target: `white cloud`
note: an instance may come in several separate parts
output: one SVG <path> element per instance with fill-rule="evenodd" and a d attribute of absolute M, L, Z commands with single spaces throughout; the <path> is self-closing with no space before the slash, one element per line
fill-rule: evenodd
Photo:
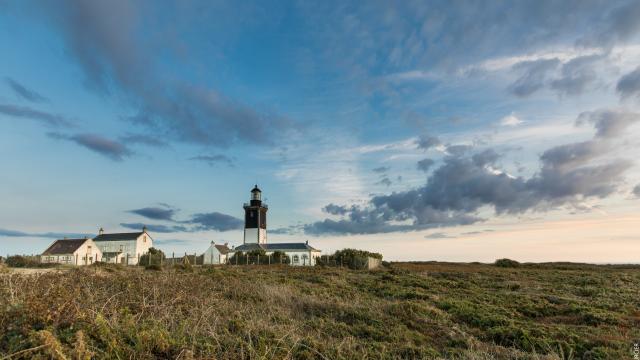
<path fill-rule="evenodd" d="M 519 118 L 513 113 L 511 113 L 511 114 L 504 117 L 499 122 L 501 126 L 516 126 L 520 125 L 525 122 Z"/>

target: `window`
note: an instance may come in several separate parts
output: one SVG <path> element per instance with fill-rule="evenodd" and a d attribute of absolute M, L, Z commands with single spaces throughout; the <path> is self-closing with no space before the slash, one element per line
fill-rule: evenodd
<path fill-rule="evenodd" d="M 147 236 L 145 234 L 143 237 L 143 241 L 145 244 L 147 240 Z"/>
<path fill-rule="evenodd" d="M 293 262 L 295 263 L 299 263 L 299 257 L 298 255 L 294 255 L 293 258 Z"/>

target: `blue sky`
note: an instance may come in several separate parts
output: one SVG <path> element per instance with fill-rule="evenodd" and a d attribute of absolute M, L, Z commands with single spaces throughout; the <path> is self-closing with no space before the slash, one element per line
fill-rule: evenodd
<path fill-rule="evenodd" d="M 95 233 L 100 226 L 110 233 L 148 225 L 159 247 L 169 252 L 204 251 L 210 240 L 241 244 L 242 204 L 257 181 L 269 203 L 269 241 L 308 241 L 326 252 L 347 246 L 382 251 L 388 259 L 486 261 L 505 256 L 528 261 L 567 260 L 603 262 L 639 261 L 631 255 L 640 250 L 638 200 L 640 196 L 639 144 L 640 126 L 640 4 L 635 1 L 546 1 L 506 3 L 430 1 L 406 2 L 210 2 L 89 1 L 48 3 L 0 1 L 0 200 L 0 253 L 39 253 L 56 237 Z"/>

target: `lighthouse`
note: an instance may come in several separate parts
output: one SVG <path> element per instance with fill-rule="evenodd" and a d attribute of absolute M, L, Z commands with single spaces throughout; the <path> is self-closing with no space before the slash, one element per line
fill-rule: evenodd
<path fill-rule="evenodd" d="M 261 191 L 256 184 L 251 191 L 251 198 L 250 202 L 244 204 L 245 215 L 244 238 L 244 244 L 266 244 L 267 240 L 266 219 L 268 209 L 267 205 L 262 203 L 261 196 Z"/>

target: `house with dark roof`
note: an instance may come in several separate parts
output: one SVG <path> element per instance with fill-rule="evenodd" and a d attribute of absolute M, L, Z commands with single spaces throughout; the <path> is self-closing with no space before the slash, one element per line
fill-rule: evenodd
<path fill-rule="evenodd" d="M 86 238 L 80 239 L 67 239 L 55 240 L 41 255 L 41 263 L 55 263 L 73 265 L 89 265 L 95 262 L 102 261 L 102 253 L 100 249 L 92 239 Z"/>
<path fill-rule="evenodd" d="M 225 264 L 227 261 L 227 257 L 230 251 L 226 243 L 224 244 L 217 244 L 213 241 L 212 241 L 209 248 L 205 251 L 203 255 L 202 264 L 206 265 L 215 264 Z"/>
<path fill-rule="evenodd" d="M 303 243 L 267 243 L 259 244 L 253 243 L 245 244 L 235 247 L 231 251 L 232 253 L 239 252 L 247 253 L 256 250 L 264 250 L 266 255 L 270 255 L 277 251 L 284 253 L 290 258 L 290 265 L 295 266 L 314 266 L 317 258 L 321 255 L 321 251 L 310 246 L 307 241 Z"/>
<path fill-rule="evenodd" d="M 99 233 L 93 240 L 100 249 L 104 255 L 103 262 L 133 265 L 137 265 L 141 256 L 147 253 L 153 245 L 153 240 L 147 232 L 146 225 L 140 232 L 114 233 L 105 233 L 101 227 Z"/>

